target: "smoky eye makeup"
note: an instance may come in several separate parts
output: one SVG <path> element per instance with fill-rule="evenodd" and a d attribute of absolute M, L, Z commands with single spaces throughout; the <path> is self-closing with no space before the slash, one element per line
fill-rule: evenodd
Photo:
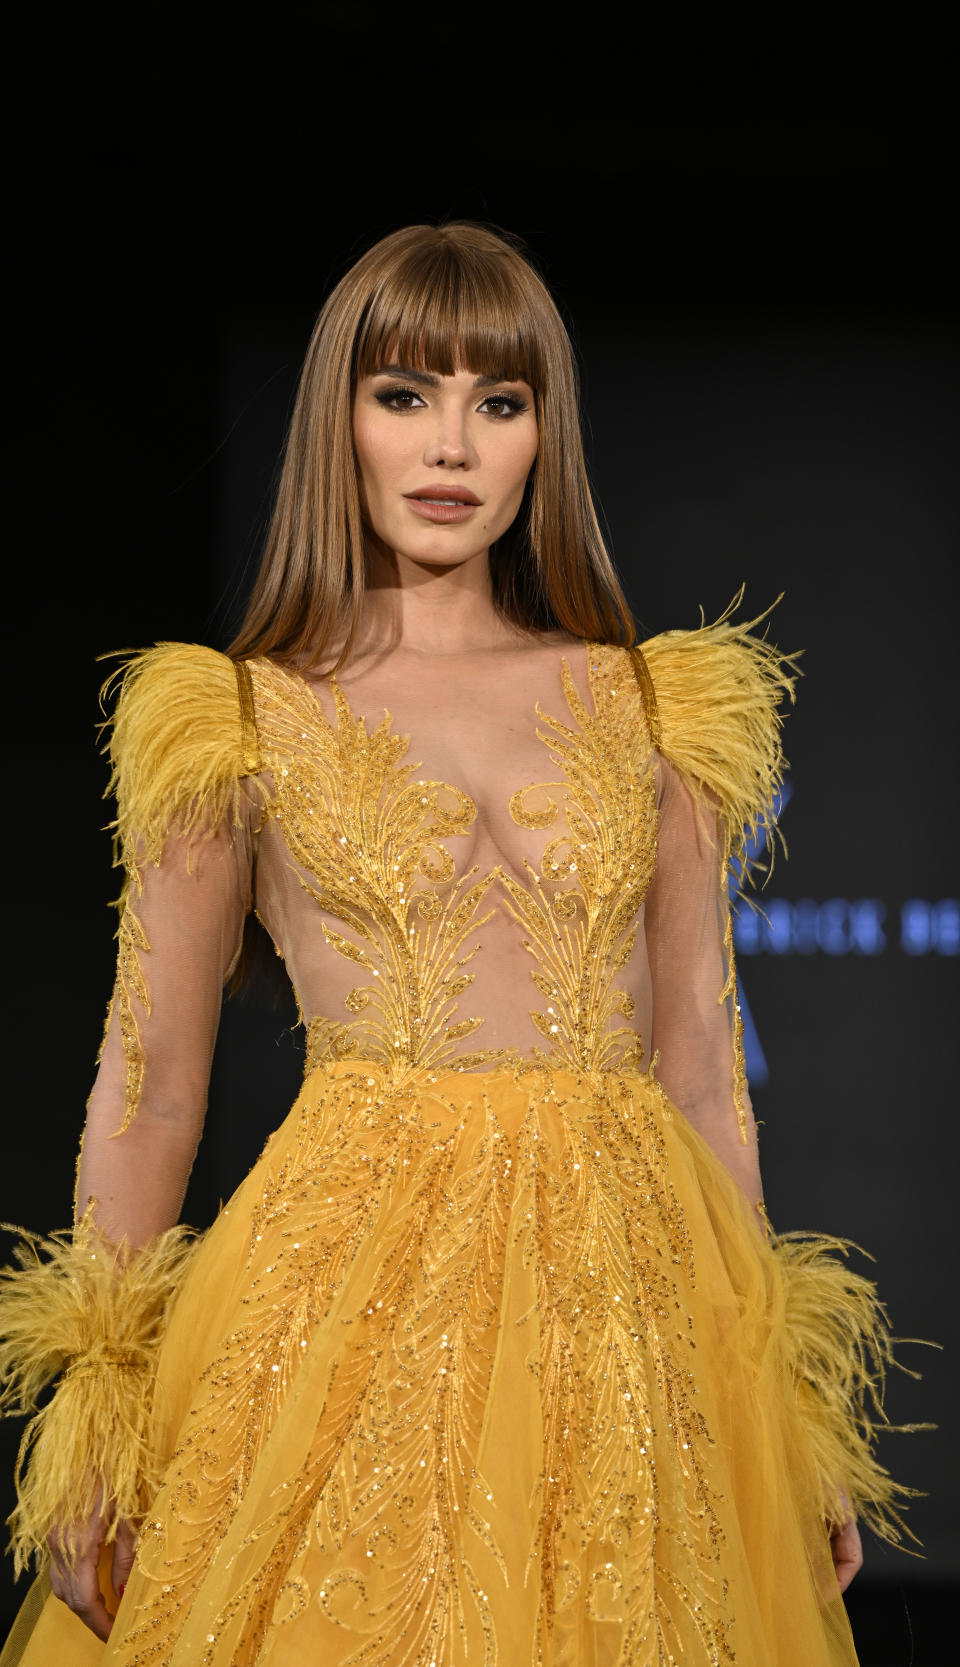
<path fill-rule="evenodd" d="M 375 397 L 378 403 L 382 406 L 396 410 L 409 410 L 415 408 L 413 402 L 423 403 L 421 392 L 413 388 L 400 385 L 388 386 L 384 388 L 375 390 Z"/>
<path fill-rule="evenodd" d="M 530 403 L 524 396 L 504 391 L 483 392 L 478 409 L 493 408 L 487 413 L 499 420 L 508 419 L 530 409 Z M 421 392 L 413 387 L 398 383 L 375 389 L 374 396 L 378 404 L 385 408 L 400 412 L 412 410 L 424 403 Z"/>
<path fill-rule="evenodd" d="M 529 401 L 519 395 L 503 392 L 493 392 L 486 395 L 482 405 L 499 406 L 503 408 L 499 414 L 503 416 L 516 415 L 529 409 Z"/>

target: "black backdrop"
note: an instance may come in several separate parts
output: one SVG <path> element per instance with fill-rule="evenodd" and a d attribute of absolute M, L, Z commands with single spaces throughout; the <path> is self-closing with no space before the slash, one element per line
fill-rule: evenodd
<path fill-rule="evenodd" d="M 15 525 L 7 567 L 8 931 L 11 1085 L 2 1214 L 40 1229 L 68 1219 L 75 1149 L 112 967 L 109 852 L 94 735 L 99 652 L 171 637 L 223 643 L 255 563 L 293 389 L 313 317 L 329 286 L 371 240 L 410 220 L 473 216 L 519 231 L 557 294 L 581 356 L 590 466 L 619 567 L 646 632 L 718 614 L 744 580 L 755 613 L 785 591 L 772 629 L 783 646 L 805 648 L 798 706 L 787 727 L 793 794 L 783 820 L 792 853 L 769 887 L 772 933 L 743 935 L 740 971 L 766 1066 L 754 1072 L 769 1206 L 776 1225 L 841 1232 L 869 1248 L 897 1331 L 943 1342 L 944 1353 L 901 1349 L 925 1379 L 890 1384 L 891 1416 L 938 1421 L 939 1433 L 887 1438 L 887 1463 L 927 1494 L 912 1511 L 925 1561 L 872 1544 L 851 1604 L 864 1663 L 944 1662 L 959 1549 L 955 1518 L 957 1435 L 949 1404 L 956 1322 L 954 1271 L 956 934 L 953 579 L 956 561 L 956 277 L 949 224 L 957 172 L 950 114 L 956 38 L 946 10 L 916 7 L 863 24 L 835 9 L 828 25 L 741 7 L 707 23 L 679 13 L 630 37 L 603 6 L 559 36 L 554 12 L 487 3 L 467 15 L 419 16 L 375 5 L 185 8 L 151 5 L 69 21 L 43 4 L 15 7 L 12 210 L 18 303 L 6 313 L 13 416 L 23 449 L 7 490 Z M 246 1170 L 295 1091 L 299 1062 L 291 1015 L 249 1000 L 226 1007 L 205 1137 L 186 1211 L 201 1226 Z"/>

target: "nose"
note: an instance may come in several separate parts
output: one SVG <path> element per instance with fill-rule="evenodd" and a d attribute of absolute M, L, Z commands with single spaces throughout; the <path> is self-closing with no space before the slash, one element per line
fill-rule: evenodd
<path fill-rule="evenodd" d="M 467 413 L 439 404 L 435 411 L 435 417 L 424 453 L 424 462 L 427 467 L 447 466 L 467 469 L 478 467 L 479 457 L 469 429 Z"/>

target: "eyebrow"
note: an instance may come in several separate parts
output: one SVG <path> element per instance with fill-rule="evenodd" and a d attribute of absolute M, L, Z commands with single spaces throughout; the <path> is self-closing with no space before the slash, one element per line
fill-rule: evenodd
<path fill-rule="evenodd" d="M 376 368 L 373 375 L 401 377 L 431 387 L 439 386 L 441 378 L 429 372 L 395 364 L 391 364 Z M 504 382 L 509 382 L 516 379 L 500 376 L 496 377 L 477 375 L 474 381 L 474 389 L 491 387 Z"/>

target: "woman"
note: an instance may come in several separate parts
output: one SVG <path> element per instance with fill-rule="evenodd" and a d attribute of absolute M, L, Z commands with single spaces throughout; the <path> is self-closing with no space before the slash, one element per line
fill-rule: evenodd
<path fill-rule="evenodd" d="M 24 1250 L 4 1295 L 8 1401 L 23 1406 L 64 1366 L 57 1393 L 33 1423 L 13 1531 L 17 1558 L 50 1551 L 2 1662 L 427 1664 L 853 1663 L 840 1592 L 861 1562 L 855 1512 L 888 1529 L 897 1488 L 873 1460 L 865 1350 L 888 1353 L 871 1290 L 820 1241 L 775 1241 L 766 1226 L 740 1037 L 727 886 L 746 834 L 770 824 L 781 763 L 777 706 L 793 679 L 770 645 L 729 622 L 654 638 L 641 650 L 598 529 L 583 466 L 571 348 L 550 296 L 518 250 L 491 230 L 460 223 L 393 233 L 357 262 L 323 307 L 306 358 L 265 558 L 242 630 L 229 652 L 162 644 L 126 667 L 112 738 L 124 889 L 115 987 L 79 1165 L 75 1235 Z M 303 1092 L 246 1180 L 196 1247 L 174 1228 L 200 1131 L 223 984 L 237 973 L 251 910 L 284 958 L 307 1031 Z"/>

